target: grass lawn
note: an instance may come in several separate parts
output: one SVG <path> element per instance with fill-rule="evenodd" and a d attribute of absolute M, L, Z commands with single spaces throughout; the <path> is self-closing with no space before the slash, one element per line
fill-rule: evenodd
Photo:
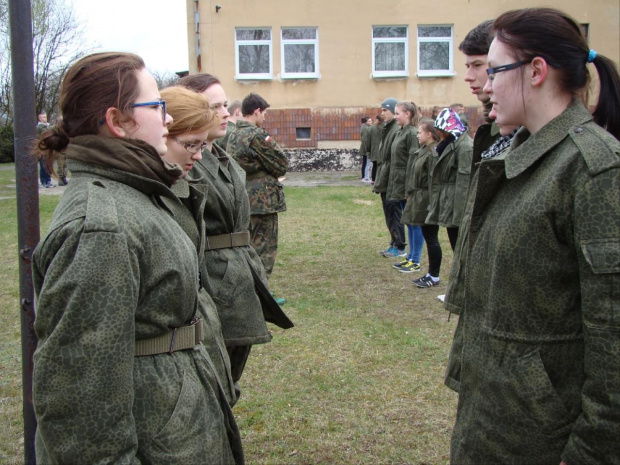
<path fill-rule="evenodd" d="M 395 260 L 380 257 L 376 252 L 388 246 L 389 238 L 383 218 L 380 198 L 366 185 L 355 187 L 286 187 L 288 211 L 280 216 L 280 248 L 270 287 L 287 301 L 284 309 L 297 326 L 285 331 L 271 325 L 274 338 L 270 344 L 254 346 L 241 381 L 242 396 L 234 410 L 243 436 L 247 464 L 448 464 L 449 443 L 456 405 L 456 395 L 443 385 L 443 375 L 456 319 L 450 319 L 436 296 L 444 293 L 452 255 L 444 229 L 440 234 L 444 255 L 441 287 L 417 290 L 410 281 L 422 273 L 402 274 L 390 267 Z M 22 459 L 21 378 L 15 199 L 0 200 L 0 245 L 5 252 L 0 271 L 0 463 L 20 463 Z M 46 229 L 58 196 L 41 196 L 42 231 Z M 421 264 L 426 271 L 426 251 Z M 0 190 L 5 179 L 0 171 Z"/>

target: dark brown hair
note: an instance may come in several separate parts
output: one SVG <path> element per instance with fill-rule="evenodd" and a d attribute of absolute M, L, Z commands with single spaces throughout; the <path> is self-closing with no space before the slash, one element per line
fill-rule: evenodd
<path fill-rule="evenodd" d="M 481 23 L 469 32 L 459 46 L 459 50 L 465 54 L 470 56 L 475 55 L 487 55 L 493 39 L 493 20 L 488 20 Z"/>
<path fill-rule="evenodd" d="M 241 109 L 243 117 L 251 115 L 258 109 L 263 112 L 270 107 L 266 100 L 259 95 L 255 93 L 250 93 L 243 99 Z"/>
<path fill-rule="evenodd" d="M 210 87 L 215 84 L 221 84 L 220 80 L 216 77 L 210 74 L 206 73 L 202 73 L 184 77 L 179 80 L 176 85 L 179 85 L 187 88 L 199 93 L 203 92 Z"/>
<path fill-rule="evenodd" d="M 107 110 L 112 107 L 117 108 L 122 115 L 132 119 L 131 104 L 135 102 L 140 90 L 138 83 L 137 72 L 146 67 L 143 60 L 133 53 L 109 52 L 89 55 L 77 61 L 66 72 L 61 83 L 59 106 L 63 121 L 41 134 L 36 145 L 35 153 L 40 157 L 45 159 L 45 163 L 52 173 L 54 159 L 57 153 L 64 151 L 70 142 L 70 138 L 82 135 L 98 134 L 101 119 L 105 117 Z"/>
<path fill-rule="evenodd" d="M 494 24 L 496 39 L 510 47 L 519 61 L 530 61 L 537 56 L 543 58 L 548 65 L 559 71 L 561 85 L 564 91 L 569 92 L 576 98 L 586 90 L 590 80 L 587 64 L 590 50 L 578 24 L 569 16 L 559 10 L 548 8 L 529 8 L 506 12 L 498 17 Z M 592 61 L 599 75 L 600 87 L 599 101 L 593 115 L 594 121 L 620 140 L 620 78 L 615 63 L 598 53 Z"/>

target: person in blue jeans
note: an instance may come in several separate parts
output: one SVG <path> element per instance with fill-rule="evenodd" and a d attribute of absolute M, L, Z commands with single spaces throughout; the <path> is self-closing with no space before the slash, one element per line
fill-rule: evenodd
<path fill-rule="evenodd" d="M 39 159 L 39 173 L 40 183 L 41 187 L 48 188 L 52 188 L 56 186 L 52 181 L 50 174 L 48 172 L 43 159 Z M 38 114 L 37 135 L 39 135 L 46 131 L 49 127 L 49 123 L 47 121 L 47 116 L 46 112 L 41 112 Z"/>

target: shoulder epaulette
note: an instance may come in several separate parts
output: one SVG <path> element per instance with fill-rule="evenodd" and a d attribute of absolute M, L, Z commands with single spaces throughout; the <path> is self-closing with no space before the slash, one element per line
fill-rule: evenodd
<path fill-rule="evenodd" d="M 84 231 L 87 232 L 99 231 L 120 232 L 120 228 L 116 206 L 114 199 L 106 190 L 107 189 L 102 181 L 97 180 L 89 184 L 88 189 L 88 199 L 86 211 L 86 215 L 84 221 Z"/>
<path fill-rule="evenodd" d="M 571 127 L 569 131 L 569 135 L 578 148 L 586 164 L 591 175 L 594 175 L 611 169 L 620 167 L 620 143 L 608 132 L 593 122 L 588 123 Z"/>

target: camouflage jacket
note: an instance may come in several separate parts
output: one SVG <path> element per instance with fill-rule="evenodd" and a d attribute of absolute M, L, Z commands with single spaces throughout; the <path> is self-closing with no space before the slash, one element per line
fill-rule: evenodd
<path fill-rule="evenodd" d="M 380 153 L 381 138 L 382 134 L 381 129 L 381 125 L 377 125 L 375 122 L 370 128 L 368 136 L 368 142 L 369 146 L 368 151 L 369 151 L 368 156 L 373 162 L 377 162 L 380 157 L 379 151 Z"/>
<path fill-rule="evenodd" d="M 438 157 L 434 150 L 433 166 L 429 182 L 430 186 L 430 200 L 429 211 L 425 223 L 430 224 L 436 224 L 446 227 L 459 227 L 463 214 L 468 190 L 473 148 L 473 141 L 467 133 L 463 133 L 456 141 L 449 144 Z"/>
<path fill-rule="evenodd" d="M 371 127 L 366 124 L 364 124 L 361 129 L 360 140 L 361 140 L 359 152 L 359 155 L 368 157 L 370 154 L 370 150 L 371 146 L 370 141 Z"/>
<path fill-rule="evenodd" d="M 163 196 L 162 200 L 171 212 L 175 220 L 191 240 L 195 247 L 200 262 L 199 303 L 198 310 L 204 322 L 202 332 L 202 343 L 208 351 L 230 405 L 234 405 L 237 399 L 232 378 L 230 362 L 222 333 L 222 326 L 215 303 L 210 294 L 212 286 L 209 281 L 209 276 L 203 272 L 205 265 L 205 228 L 204 213 L 208 190 L 206 185 L 190 183 L 185 179 L 181 179 L 173 185 L 171 189 L 178 199 Z"/>
<path fill-rule="evenodd" d="M 465 260 L 464 251 L 462 244 L 466 238 L 469 227 L 470 216 L 464 212 L 461 225 L 463 228 L 459 233 L 454 253 L 452 266 L 450 272 L 449 284 L 445 294 L 444 306 L 450 311 L 457 314 L 460 313 L 460 309 L 464 298 L 464 288 L 462 280 L 459 280 L 455 274 L 462 267 Z M 473 142 L 473 149 L 470 184 L 467 195 L 466 205 L 469 205 L 474 200 L 469 196 L 475 196 L 476 190 L 471 187 L 478 175 L 477 171 L 481 161 L 481 154 L 490 147 L 501 135 L 499 131 L 499 127 L 494 122 L 482 124 L 477 130 Z"/>
<path fill-rule="evenodd" d="M 204 269 L 208 277 L 208 291 L 215 301 L 222 324 L 224 337 L 228 346 L 256 344 L 269 342 L 271 338 L 264 319 L 261 304 L 255 288 L 252 270 L 267 284 L 262 262 L 250 244 L 240 247 L 205 250 Z M 207 237 L 237 232 L 248 231 L 250 226 L 250 210 L 247 192 L 238 172 L 244 170 L 217 145 L 213 145 L 212 153 L 204 149 L 202 159 L 195 164 L 189 175 L 194 179 L 192 183 L 206 186 L 207 198 L 204 219 Z"/>
<path fill-rule="evenodd" d="M 406 125 L 399 130 L 395 137 L 391 147 L 391 154 L 389 175 L 386 196 L 386 200 L 405 200 L 405 191 L 407 168 L 408 161 L 416 152 L 420 147 L 417 137 L 418 129 L 411 125 Z"/>
<path fill-rule="evenodd" d="M 267 132 L 251 123 L 241 120 L 237 122 L 235 130 L 230 133 L 226 150 L 239 164 L 246 171 L 246 188 L 250 203 L 251 215 L 269 214 L 286 211 L 286 205 L 283 187 L 277 178 L 284 175 L 288 167 L 288 159 L 278 144 L 271 138 Z"/>
<path fill-rule="evenodd" d="M 464 283 L 464 296 L 447 370 L 446 384 L 459 392 L 458 412 L 452 440 L 451 464 L 507 463 L 558 464 L 562 459 L 570 465 L 619 464 L 620 412 L 620 319 L 619 307 L 620 257 L 620 142 L 593 122 L 590 114 L 580 103 L 576 102 L 532 136 L 524 128 L 517 134 L 510 149 L 494 159 L 482 161 L 475 175 L 460 236 L 464 235 L 465 261 L 452 276 Z"/>
<path fill-rule="evenodd" d="M 378 193 L 386 193 L 389 177 L 391 150 L 392 144 L 400 128 L 394 118 L 391 121 L 383 125 L 382 128 L 381 144 L 379 150 L 379 155 L 375 181 L 373 188 L 373 192 Z"/>
<path fill-rule="evenodd" d="M 414 155 L 409 158 L 407 168 L 407 175 L 405 192 L 407 199 L 401 219 L 401 224 L 424 225 L 428 212 L 430 195 L 429 192 L 429 174 L 432 169 L 433 155 L 434 144 L 429 146 L 424 146 L 417 151 Z"/>
<path fill-rule="evenodd" d="M 122 171 L 69 161 L 73 178 L 54 213 L 49 231 L 36 248 L 33 258 L 33 278 L 36 296 L 35 330 L 40 340 L 34 358 L 33 402 L 38 425 L 35 443 L 38 463 L 153 463 L 243 463 L 243 457 L 238 430 L 212 361 L 202 343 L 193 349 L 142 357 L 134 356 L 135 341 L 162 335 L 191 321 L 198 312 L 198 259 L 195 246 L 171 215 L 161 198 L 175 199 L 173 193 L 161 183 Z M 110 150 L 121 156 L 126 147 L 119 146 L 110 138 Z"/>

